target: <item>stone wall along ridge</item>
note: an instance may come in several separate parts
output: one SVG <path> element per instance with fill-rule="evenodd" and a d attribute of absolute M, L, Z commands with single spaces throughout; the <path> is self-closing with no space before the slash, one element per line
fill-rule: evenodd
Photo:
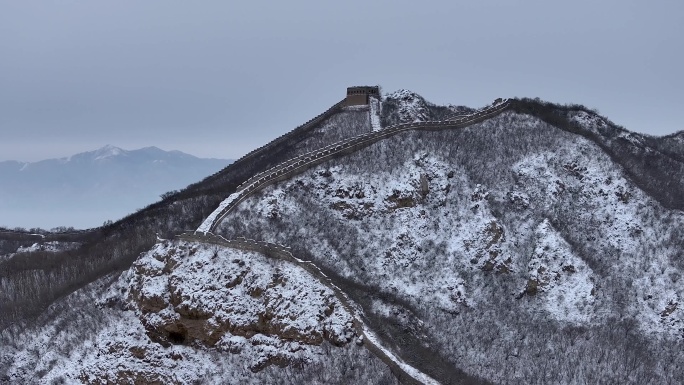
<path fill-rule="evenodd" d="M 510 104 L 509 98 L 498 101 L 471 114 L 460 116 L 456 119 L 450 120 L 408 123 L 403 123 L 391 126 L 378 131 L 373 131 L 340 141 L 311 152 L 300 155 L 277 165 L 248 179 L 248 181 L 240 185 L 236 190 L 237 196 L 217 214 L 211 213 L 214 220 L 210 227 L 203 224 L 202 229 L 209 228 L 209 232 L 214 232 L 217 226 L 229 212 L 241 202 L 253 193 L 279 181 L 288 179 L 328 160 L 352 153 L 362 148 L 381 140 L 405 131 L 414 130 L 437 130 L 462 128 L 485 120 L 497 115 L 507 109 Z"/>

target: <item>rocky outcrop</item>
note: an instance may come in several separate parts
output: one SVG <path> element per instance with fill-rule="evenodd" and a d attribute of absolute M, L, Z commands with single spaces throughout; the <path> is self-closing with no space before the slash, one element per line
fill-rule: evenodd
<path fill-rule="evenodd" d="M 257 371 L 271 364 L 285 366 L 298 361 L 297 352 L 307 345 L 320 345 L 325 341 L 338 346 L 346 345 L 353 337 L 352 319 L 330 289 L 317 282 L 302 269 L 284 262 L 268 260 L 256 253 L 221 247 L 216 245 L 203 245 L 181 242 L 166 242 L 158 245 L 135 263 L 129 294 L 130 303 L 138 310 L 140 318 L 150 338 L 166 346 L 173 344 L 198 344 L 240 354 L 245 349 L 258 351 L 250 369 Z"/>

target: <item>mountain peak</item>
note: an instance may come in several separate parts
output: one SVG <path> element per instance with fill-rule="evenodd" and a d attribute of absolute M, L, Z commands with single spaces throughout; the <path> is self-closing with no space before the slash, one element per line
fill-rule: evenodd
<path fill-rule="evenodd" d="M 160 148 L 155 146 L 147 146 L 149 147 L 144 147 L 139 149 L 138 151 L 159 152 L 168 152 Z"/>
<path fill-rule="evenodd" d="M 417 93 L 407 89 L 399 89 L 399 90 L 389 93 L 385 96 L 388 98 L 401 100 L 405 101 L 409 101 L 417 99 L 422 100 L 424 100 L 423 97 L 418 94 Z"/>
<path fill-rule="evenodd" d="M 95 160 L 99 160 L 109 158 L 115 156 L 121 155 L 121 154 L 126 152 L 126 151 L 118 147 L 109 144 L 99 149 L 94 151 Z"/>
<path fill-rule="evenodd" d="M 428 105 L 424 98 L 415 92 L 405 89 L 401 89 L 386 95 L 385 100 L 398 106 L 398 116 L 401 122 L 420 122 L 430 120 L 430 114 Z"/>

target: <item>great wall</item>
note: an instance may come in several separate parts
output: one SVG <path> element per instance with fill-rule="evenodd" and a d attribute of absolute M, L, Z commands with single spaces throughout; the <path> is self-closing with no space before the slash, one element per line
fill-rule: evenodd
<path fill-rule="evenodd" d="M 426 131 L 463 128 L 490 118 L 509 108 L 510 101 L 497 99 L 493 104 L 471 114 L 451 116 L 446 120 L 398 124 L 352 137 L 292 158 L 254 175 L 238 186 L 233 194 L 217 210 L 207 217 L 197 230 L 184 233 L 177 236 L 180 240 L 214 244 L 237 249 L 258 252 L 270 258 L 282 260 L 298 265 L 308 272 L 314 278 L 333 291 L 344 308 L 352 315 L 354 327 L 364 346 L 387 365 L 402 384 L 440 384 L 436 380 L 407 364 L 398 356 L 382 346 L 379 340 L 363 321 L 360 311 L 343 291 L 311 261 L 305 261 L 294 257 L 287 247 L 261 241 L 242 239 L 228 240 L 213 233 L 224 218 L 240 203 L 256 192 L 276 183 L 302 173 L 324 162 L 350 154 L 379 141 L 407 131 L 422 130 Z M 344 98 L 319 115 L 291 131 L 248 153 L 228 167 L 240 167 L 243 163 L 252 162 L 255 156 L 264 156 L 270 150 L 286 143 L 290 140 L 313 129 L 321 123 L 348 105 Z M 95 233 L 103 228 L 97 228 L 61 233 L 34 234 L 9 230 L 3 232 L 41 241 L 53 239 L 65 240 Z M 204 179 L 201 183 L 210 183 L 219 178 L 222 170 Z"/>
<path fill-rule="evenodd" d="M 197 230 L 199 232 L 214 232 L 219 224 L 226 215 L 241 202 L 254 193 L 268 186 L 301 173 L 328 160 L 352 153 L 383 139 L 411 130 L 437 130 L 462 128 L 483 121 L 500 113 L 508 108 L 510 103 L 508 99 L 499 101 L 470 114 L 451 120 L 408 123 L 399 124 L 375 131 L 360 135 L 326 146 L 322 148 L 293 158 L 255 175 L 240 185 L 235 192 L 228 198 L 230 202 L 221 206 L 219 212 L 213 212 Z"/>
<path fill-rule="evenodd" d="M 440 384 L 436 380 L 405 363 L 393 353 L 382 346 L 365 325 L 358 311 L 352 304 L 348 296 L 312 262 L 299 259 L 293 256 L 287 247 L 266 242 L 241 238 L 229 240 L 213 233 L 226 215 L 240 203 L 259 190 L 302 173 L 328 160 L 350 154 L 372 144 L 400 133 L 412 130 L 438 130 L 463 128 L 498 115 L 509 107 L 510 101 L 497 99 L 494 103 L 471 114 L 456 116 L 448 120 L 399 124 L 353 137 L 295 157 L 253 176 L 243 183 L 209 216 L 205 220 L 196 231 L 182 234 L 179 238 L 188 241 L 210 243 L 238 249 L 258 252 L 271 258 L 287 261 L 303 268 L 324 285 L 330 288 L 344 307 L 353 316 L 356 333 L 362 338 L 364 346 L 387 365 L 402 384 Z"/>
<path fill-rule="evenodd" d="M 267 242 L 242 238 L 229 240 L 213 233 L 232 210 L 255 193 L 281 181 L 287 180 L 329 160 L 343 157 L 380 141 L 411 130 L 422 130 L 427 131 L 464 128 L 491 118 L 507 110 L 523 113 L 515 109 L 521 104 L 515 101 L 498 99 L 494 103 L 471 114 L 448 116 L 445 120 L 398 124 L 352 137 L 326 146 L 322 148 L 291 158 L 264 171 L 254 174 L 235 188 L 232 200 L 211 215 L 194 231 L 186 232 L 177 236 L 179 240 L 212 244 L 248 251 L 257 252 L 271 258 L 298 265 L 305 270 L 315 279 L 332 290 L 343 307 L 352 315 L 354 328 L 364 346 L 387 365 L 402 384 L 437 384 L 436 380 L 405 363 L 402 358 L 383 347 L 364 322 L 362 308 L 357 304 L 317 266 L 311 261 L 302 260 L 294 256 L 288 247 Z M 266 157 L 271 149 L 287 144 L 290 139 L 314 129 L 323 122 L 347 106 L 346 99 L 336 103 L 324 112 L 293 130 L 250 152 L 233 163 L 230 167 L 241 167 L 252 162 L 255 157 Z M 60 233 L 34 234 L 27 231 L 1 230 L 0 234 L 12 235 L 24 239 L 46 241 L 59 237 L 63 240 L 80 237 L 85 234 L 97 231 L 102 228 L 94 228 Z M 592 132 L 570 131 L 584 136 L 601 145 Z M 225 169 L 206 178 L 203 182 L 218 178 Z"/>

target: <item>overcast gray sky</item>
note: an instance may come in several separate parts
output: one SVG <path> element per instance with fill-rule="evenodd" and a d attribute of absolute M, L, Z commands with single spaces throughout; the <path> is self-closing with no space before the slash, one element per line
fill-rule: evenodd
<path fill-rule="evenodd" d="M 29 161 L 65 156 L 111 144 L 128 149 L 154 145 L 167 150 L 176 149 L 205 157 L 236 158 L 310 119 L 344 97 L 347 85 L 380 84 L 386 92 L 407 87 L 435 103 L 481 106 L 498 97 L 529 96 L 562 103 L 575 102 L 599 109 L 601 113 L 630 130 L 660 135 L 684 129 L 684 75 L 684 3 L 680 1 L 583 0 L 431 1 L 242 1 L 0 1 L 0 159 Z"/>

